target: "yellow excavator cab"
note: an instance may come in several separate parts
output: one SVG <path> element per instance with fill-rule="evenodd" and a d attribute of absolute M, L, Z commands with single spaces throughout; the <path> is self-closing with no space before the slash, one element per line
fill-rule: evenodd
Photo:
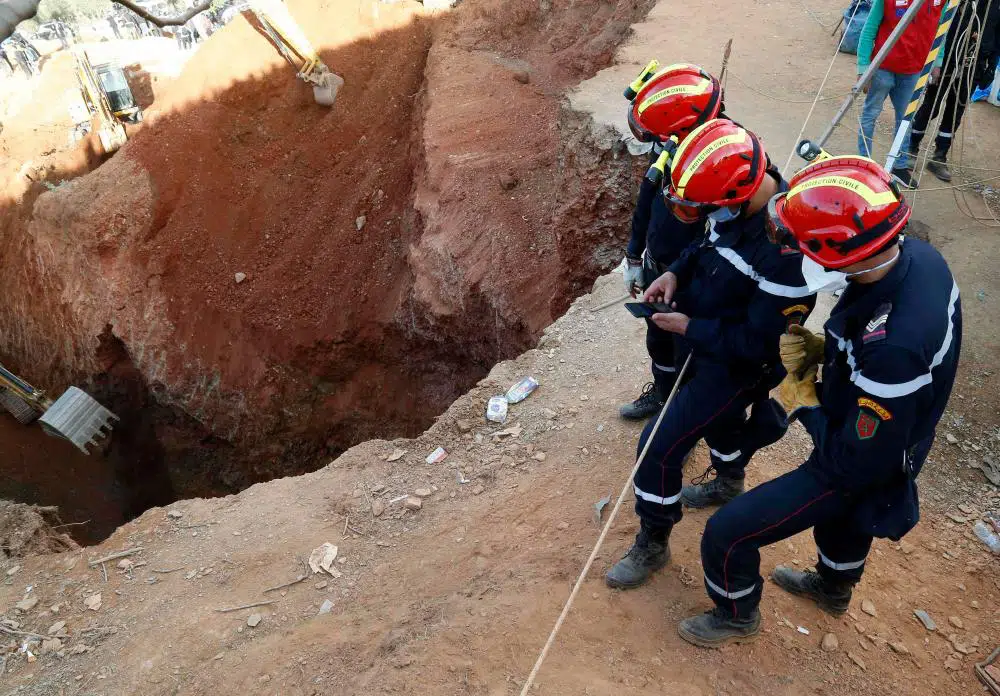
<path fill-rule="evenodd" d="M 83 48 L 74 47 L 73 52 L 76 62 L 76 74 L 86 112 L 96 128 L 103 150 L 108 153 L 116 152 L 128 139 L 123 125 L 116 115 L 102 81 Z M 118 84 L 113 78 L 109 84 Z M 115 72 L 111 70 L 107 73 L 111 76 Z M 120 73 L 123 82 L 124 74 Z M 128 93 L 131 98 L 131 90 Z"/>

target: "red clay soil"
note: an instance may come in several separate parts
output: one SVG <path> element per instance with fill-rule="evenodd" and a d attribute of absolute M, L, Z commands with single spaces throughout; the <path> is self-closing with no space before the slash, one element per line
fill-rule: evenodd
<path fill-rule="evenodd" d="M 563 110 L 565 89 L 605 64 L 645 3 L 556 2 L 547 8 L 528 0 L 467 2 L 449 16 L 426 16 L 417 3 L 345 5 L 302 1 L 290 7 L 330 67 L 347 80 L 332 110 L 314 104 L 310 90 L 246 20 L 238 18 L 203 45 L 176 82 L 161 89 L 143 127 L 117 155 L 95 171 L 5 213 L 8 253 L 0 260 L 2 292 L 21 298 L 0 311 L 0 351 L 28 377 L 55 387 L 81 381 L 118 411 L 144 410 L 117 433 L 107 460 L 128 471 L 147 459 L 176 496 L 208 495 L 317 466 L 352 444 L 371 437 L 415 434 L 499 359 L 522 352 L 587 283 L 620 254 L 628 213 L 630 159 L 590 153 L 582 121 Z"/>

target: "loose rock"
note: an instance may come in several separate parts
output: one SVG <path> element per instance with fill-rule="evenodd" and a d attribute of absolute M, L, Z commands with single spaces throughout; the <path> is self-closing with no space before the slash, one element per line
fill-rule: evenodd
<path fill-rule="evenodd" d="M 261 614 L 257 613 L 253 613 L 248 617 L 247 622 L 247 626 L 251 627 L 255 627 L 259 625 L 263 618 Z"/>
<path fill-rule="evenodd" d="M 508 172 L 500 174 L 498 178 L 501 188 L 506 191 L 511 190 L 517 186 L 519 179 L 511 173 Z"/>
<path fill-rule="evenodd" d="M 514 80 L 521 84 L 528 84 L 530 81 L 530 76 L 528 72 L 522 70 L 520 71 L 515 71 L 512 75 Z"/>
<path fill-rule="evenodd" d="M 328 600 L 324 600 L 318 612 L 319 615 L 328 614 L 330 613 L 334 605 L 331 600 L 327 599 Z"/>
<path fill-rule="evenodd" d="M 954 656 L 950 656 L 944 660 L 944 666 L 946 670 L 952 671 L 956 671 L 962 668 L 962 661 Z"/>
<path fill-rule="evenodd" d="M 958 439 L 954 435 L 950 433 L 946 433 L 945 436 L 946 440 L 948 443 L 953 445 L 958 443 Z"/>
<path fill-rule="evenodd" d="M 355 222 L 357 231 L 361 231 L 366 223 L 366 215 L 361 215 L 357 217 Z"/>
<path fill-rule="evenodd" d="M 477 496 L 483 493 L 485 488 L 481 485 L 477 485 L 472 489 L 472 493 Z"/>
<path fill-rule="evenodd" d="M 569 525 L 566 521 L 562 521 L 557 524 L 557 528 L 561 530 L 563 530 L 568 529 Z"/>
<path fill-rule="evenodd" d="M 384 512 L 386 508 L 386 504 L 380 499 L 374 499 L 371 506 L 372 514 L 376 517 L 381 516 Z"/>
<path fill-rule="evenodd" d="M 456 423 L 458 430 L 463 433 L 467 433 L 471 431 L 473 427 L 472 423 L 470 421 L 463 419 L 459 419 Z"/>
<path fill-rule="evenodd" d="M 960 617 L 956 616 L 950 616 L 948 620 L 951 625 L 963 631 L 964 627 L 964 623 Z"/>
<path fill-rule="evenodd" d="M 832 652 L 839 649 L 839 641 L 836 635 L 832 633 L 826 633 L 823 637 L 821 643 L 821 649 L 828 652 Z"/>
<path fill-rule="evenodd" d="M 413 496 L 408 496 L 404 502 L 404 507 L 409 510 L 414 511 L 419 511 L 422 507 L 422 501 L 419 497 Z"/>
<path fill-rule="evenodd" d="M 866 666 L 863 660 L 853 652 L 848 651 L 847 655 L 852 662 L 858 666 L 861 670 L 866 671 Z"/>
<path fill-rule="evenodd" d="M 321 590 L 325 589 L 328 585 L 328 582 L 324 580 L 324 581 L 317 582 L 314 586 L 316 590 Z"/>
<path fill-rule="evenodd" d="M 58 652 L 62 647 L 62 643 L 60 639 L 56 638 L 50 638 L 42 641 L 40 652 L 43 654 L 54 652 Z"/>
<path fill-rule="evenodd" d="M 909 655 L 910 651 L 904 643 L 900 641 L 890 643 L 890 648 L 898 654 L 905 655 Z"/>
<path fill-rule="evenodd" d="M 50 626 L 47 631 L 47 635 L 54 635 L 58 634 L 62 632 L 66 625 L 66 621 L 58 621 Z"/>
<path fill-rule="evenodd" d="M 179 519 L 183 517 L 183 513 L 178 510 L 169 510 L 167 513 L 167 517 L 171 519 Z"/>
<path fill-rule="evenodd" d="M 234 275 L 234 279 L 236 284 L 240 284 L 246 280 L 247 276 L 244 272 L 236 272 Z"/>
<path fill-rule="evenodd" d="M 417 497 L 422 498 L 426 498 L 432 496 L 432 490 L 429 488 L 423 487 L 425 488 L 419 488 L 415 489 L 414 493 Z"/>
<path fill-rule="evenodd" d="M 39 601 L 38 597 L 34 596 L 20 600 L 15 606 L 19 610 L 23 612 L 29 611 L 37 605 Z"/>
<path fill-rule="evenodd" d="M 101 608 L 102 604 L 102 597 L 101 593 L 96 593 L 84 599 L 84 604 L 86 608 L 92 611 L 97 611 Z"/>
<path fill-rule="evenodd" d="M 532 458 L 537 461 L 542 462 L 546 460 L 546 453 L 541 451 L 534 453 Z"/>
<path fill-rule="evenodd" d="M 863 612 L 871 616 L 876 616 L 876 609 L 874 603 L 870 600 L 866 599 L 862 601 L 861 608 Z"/>

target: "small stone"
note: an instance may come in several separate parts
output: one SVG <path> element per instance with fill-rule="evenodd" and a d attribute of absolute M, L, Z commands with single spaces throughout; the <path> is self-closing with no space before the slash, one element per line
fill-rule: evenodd
<path fill-rule="evenodd" d="M 183 513 L 178 510 L 169 510 L 167 513 L 167 517 L 171 519 L 179 519 L 183 517 Z"/>
<path fill-rule="evenodd" d="M 477 495 L 477 496 L 483 493 L 485 489 L 482 485 L 476 485 L 472 490 L 473 495 Z"/>
<path fill-rule="evenodd" d="M 47 635 L 54 635 L 58 634 L 62 632 L 66 625 L 66 621 L 58 621 L 50 626 L 47 631 Z"/>
<path fill-rule="evenodd" d="M 859 667 L 862 671 L 866 671 L 866 666 L 863 660 L 859 656 L 852 652 L 848 650 L 847 654 L 850 660 Z"/>
<path fill-rule="evenodd" d="M 872 645 L 870 641 L 869 641 L 864 637 L 859 635 L 858 641 L 859 645 L 866 651 L 870 651 L 872 649 Z"/>
<path fill-rule="evenodd" d="M 962 503 L 957 506 L 959 510 L 963 513 L 967 515 L 971 515 L 975 514 L 975 510 L 972 506 Z"/>
<path fill-rule="evenodd" d="M 909 655 L 910 651 L 906 645 L 900 641 L 890 643 L 890 648 L 898 654 L 903 655 Z"/>
<path fill-rule="evenodd" d="M 561 530 L 569 529 L 569 525 L 567 521 L 562 521 L 557 524 L 557 528 Z"/>
<path fill-rule="evenodd" d="M 318 612 L 319 615 L 329 614 L 331 612 L 334 605 L 332 601 L 326 598 L 323 602 Z"/>
<path fill-rule="evenodd" d="M 909 555 L 915 550 L 915 546 L 904 540 L 899 543 L 899 550 L 905 555 Z"/>
<path fill-rule="evenodd" d="M 117 566 L 119 570 L 122 570 L 127 572 L 132 570 L 135 564 L 135 562 L 130 559 L 127 558 L 120 560 Z"/>
<path fill-rule="evenodd" d="M 408 655 L 402 655 L 396 657 L 392 662 L 393 666 L 400 669 L 410 666 L 413 662 L 413 658 Z"/>
<path fill-rule="evenodd" d="M 404 502 L 404 507 L 409 510 L 414 511 L 419 511 L 422 507 L 422 500 L 418 497 L 410 495 L 406 498 Z"/>
<path fill-rule="evenodd" d="M 97 611 L 101 608 L 102 604 L 102 597 L 101 593 L 96 593 L 84 599 L 84 604 L 86 608 L 92 611 Z"/>
<path fill-rule="evenodd" d="M 958 524 L 963 524 L 967 522 L 967 517 L 957 514 L 953 512 L 946 513 L 946 515 L 949 519 Z"/>
<path fill-rule="evenodd" d="M 226 655 L 222 652 L 216 654 L 213 658 L 214 661 L 222 660 L 225 656 Z"/>
<path fill-rule="evenodd" d="M 954 435 L 950 433 L 946 433 L 945 436 L 946 440 L 948 443 L 953 445 L 958 443 L 958 439 Z"/>
<path fill-rule="evenodd" d="M 533 454 L 532 458 L 537 461 L 541 462 L 545 461 L 547 456 L 545 452 L 540 451 Z"/>
<path fill-rule="evenodd" d="M 423 487 L 425 488 L 419 488 L 415 489 L 414 493 L 417 497 L 422 498 L 426 498 L 431 496 L 433 491 L 429 488 Z"/>
<path fill-rule="evenodd" d="M 42 640 L 40 652 L 43 654 L 57 652 L 62 649 L 62 643 L 60 639 L 56 638 L 51 638 Z"/>
<path fill-rule="evenodd" d="M 821 643 L 821 649 L 828 652 L 832 652 L 839 649 L 839 641 L 836 635 L 832 633 L 826 633 L 823 637 Z"/>
<path fill-rule="evenodd" d="M 81 644 L 74 645 L 69 651 L 71 655 L 78 655 L 90 652 L 93 650 L 92 646 L 85 644 L 79 643 Z"/>
<path fill-rule="evenodd" d="M 464 419 L 460 419 L 456 422 L 456 426 L 461 433 L 467 433 L 471 431 L 473 427 L 472 423 L 469 421 Z"/>
<path fill-rule="evenodd" d="M 29 611 L 37 605 L 39 601 L 38 597 L 34 596 L 20 600 L 15 606 L 18 609 L 23 612 Z"/>
<path fill-rule="evenodd" d="M 371 506 L 372 514 L 376 517 L 381 516 L 384 512 L 386 508 L 386 505 L 384 501 L 380 499 L 374 499 Z"/>
<path fill-rule="evenodd" d="M 925 610 L 921 609 L 917 609 L 913 613 L 928 631 L 936 631 L 937 627 L 935 622 Z"/>
<path fill-rule="evenodd" d="M 854 627 L 857 633 L 863 635 L 868 632 L 867 631 L 863 624 L 858 623 L 854 623 Z"/>
<path fill-rule="evenodd" d="M 866 599 L 862 601 L 861 608 L 863 612 L 871 616 L 876 616 L 876 609 L 874 603 L 870 600 Z"/>
<path fill-rule="evenodd" d="M 948 620 L 951 625 L 960 630 L 964 630 L 964 623 L 960 617 L 956 616 L 950 616 Z"/>
<path fill-rule="evenodd" d="M 530 76 L 528 72 L 523 70 L 512 72 L 512 76 L 514 80 L 521 84 L 528 84 L 530 81 Z"/>
<path fill-rule="evenodd" d="M 954 656 L 950 656 L 944 660 L 944 666 L 946 670 L 952 671 L 956 671 L 962 668 L 962 661 Z"/>
<path fill-rule="evenodd" d="M 321 590 L 325 589 L 328 585 L 328 582 L 324 580 L 324 581 L 317 582 L 314 586 L 316 590 Z"/>
<path fill-rule="evenodd" d="M 361 231 L 366 223 L 366 215 L 361 215 L 356 218 L 355 223 L 357 231 Z"/>
<path fill-rule="evenodd" d="M 247 622 L 247 626 L 252 628 L 258 626 L 262 620 L 262 615 L 258 613 L 253 613 L 248 617 Z"/>
<path fill-rule="evenodd" d="M 247 275 L 242 272 L 236 272 L 234 275 L 234 279 L 236 284 L 240 284 L 247 279 Z"/>
<path fill-rule="evenodd" d="M 518 182 L 518 178 L 512 173 L 508 172 L 500 174 L 498 178 L 501 188 L 506 191 L 511 190 L 517 186 Z"/>
<path fill-rule="evenodd" d="M 970 603 L 971 607 L 975 609 L 979 609 L 980 607 L 980 603 L 976 600 L 972 600 Z"/>
<path fill-rule="evenodd" d="M 6 573 L 7 576 L 10 577 L 14 576 L 21 568 L 21 566 L 19 565 L 15 565 L 7 570 Z"/>

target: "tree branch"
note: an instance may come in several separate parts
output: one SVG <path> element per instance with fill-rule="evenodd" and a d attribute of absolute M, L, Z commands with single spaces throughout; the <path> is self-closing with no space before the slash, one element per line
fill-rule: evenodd
<path fill-rule="evenodd" d="M 167 18 L 159 17 L 150 13 L 143 8 L 135 4 L 130 0 L 111 0 L 114 2 L 130 10 L 147 21 L 161 28 L 168 26 L 179 26 L 184 24 L 198 14 L 210 8 L 212 1 L 206 0 L 200 4 L 191 8 L 181 15 Z"/>

